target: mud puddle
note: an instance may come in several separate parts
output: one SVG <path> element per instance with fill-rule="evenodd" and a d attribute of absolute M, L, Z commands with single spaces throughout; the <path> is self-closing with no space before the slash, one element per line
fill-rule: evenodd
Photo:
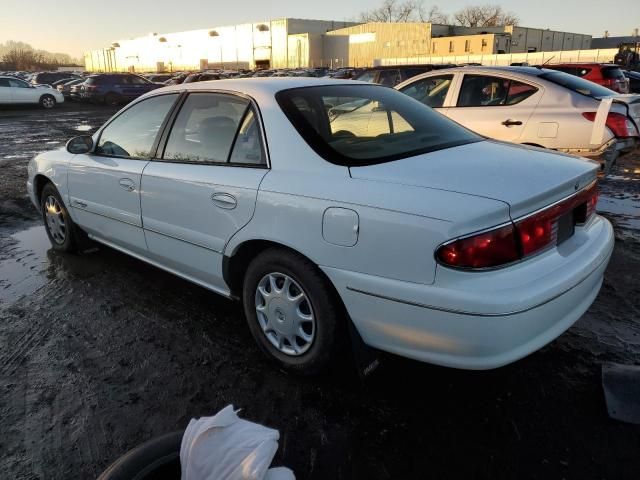
<path fill-rule="evenodd" d="M 621 228 L 632 230 L 640 234 L 640 195 L 627 195 L 623 194 L 618 196 L 614 196 L 600 195 L 597 207 L 598 212 L 607 214 L 608 216 L 613 217 Z"/>
<path fill-rule="evenodd" d="M 50 264 L 47 252 L 51 247 L 43 226 L 34 226 L 9 237 L 9 244 L 0 255 L 0 305 L 10 305 L 22 296 L 31 294 L 47 283 L 47 271 Z"/>

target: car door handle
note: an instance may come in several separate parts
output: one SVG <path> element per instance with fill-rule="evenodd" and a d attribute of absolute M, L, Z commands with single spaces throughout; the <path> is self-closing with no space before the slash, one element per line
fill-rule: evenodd
<path fill-rule="evenodd" d="M 237 206 L 237 202 L 236 198 L 229 194 L 221 192 L 222 193 L 215 193 L 211 195 L 211 199 L 214 204 L 219 207 L 225 209 L 233 209 Z"/>
<path fill-rule="evenodd" d="M 522 125 L 522 121 L 508 119 L 504 121 L 503 120 L 502 125 L 507 126 L 509 126 Z"/>
<path fill-rule="evenodd" d="M 135 185 L 134 181 L 128 178 L 123 178 L 119 180 L 119 183 L 120 187 L 127 191 L 134 191 L 135 189 Z"/>

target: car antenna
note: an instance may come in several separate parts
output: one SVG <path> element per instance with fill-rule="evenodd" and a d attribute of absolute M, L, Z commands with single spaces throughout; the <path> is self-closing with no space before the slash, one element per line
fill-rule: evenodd
<path fill-rule="evenodd" d="M 548 59 L 541 65 L 536 66 L 536 68 L 541 69 L 545 66 L 554 58 L 555 58 L 555 55 Z"/>

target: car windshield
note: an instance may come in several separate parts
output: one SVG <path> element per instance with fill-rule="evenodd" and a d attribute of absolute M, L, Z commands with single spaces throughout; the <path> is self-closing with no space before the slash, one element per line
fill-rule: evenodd
<path fill-rule="evenodd" d="M 590 81 L 584 79 L 573 75 L 558 71 L 553 71 L 551 72 L 546 72 L 540 75 L 539 78 L 546 80 L 586 96 L 594 97 L 598 97 L 614 95 L 617 93 L 614 91 Z"/>
<path fill-rule="evenodd" d="M 482 140 L 483 138 L 406 95 L 389 88 L 371 85 L 341 85 L 298 88 L 279 92 L 276 96 L 277 101 L 298 132 L 313 149 L 329 162 L 349 166 L 359 166 L 386 162 Z"/>

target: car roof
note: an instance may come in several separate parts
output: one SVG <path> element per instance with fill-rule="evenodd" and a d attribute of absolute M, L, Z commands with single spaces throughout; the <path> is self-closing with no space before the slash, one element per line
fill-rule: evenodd
<path fill-rule="evenodd" d="M 462 66 L 458 67 L 452 67 L 444 69 L 434 70 L 422 75 L 426 76 L 446 74 L 447 71 L 454 72 L 466 72 L 487 73 L 496 72 L 513 73 L 534 76 L 538 76 L 546 72 L 551 72 L 551 70 L 541 68 L 526 66 Z"/>
<path fill-rule="evenodd" d="M 274 94 L 280 91 L 296 88 L 319 86 L 356 85 L 372 86 L 367 82 L 360 82 L 352 80 L 342 80 L 308 77 L 253 77 L 249 78 L 241 78 L 225 79 L 167 86 L 153 92 L 160 92 L 189 90 L 225 90 L 243 93 L 251 96 L 263 94 Z"/>

